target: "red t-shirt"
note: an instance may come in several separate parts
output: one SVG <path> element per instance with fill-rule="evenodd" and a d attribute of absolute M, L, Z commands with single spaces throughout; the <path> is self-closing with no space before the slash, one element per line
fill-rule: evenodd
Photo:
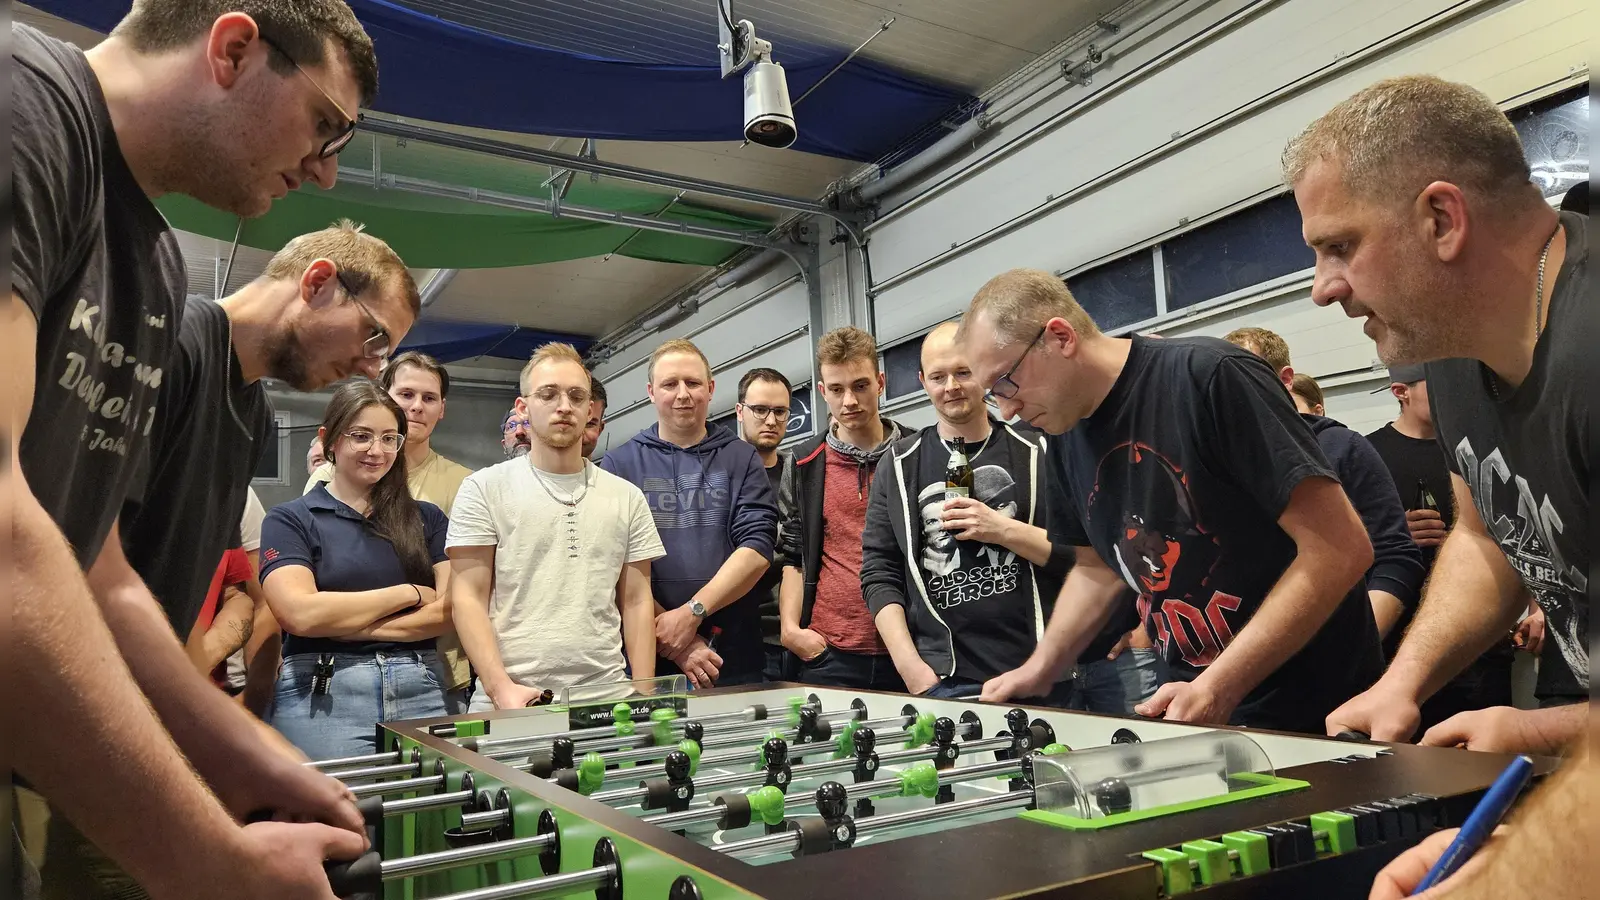
<path fill-rule="evenodd" d="M 861 587 L 862 540 L 874 466 L 863 468 L 855 461 L 828 446 L 825 452 L 822 549 L 816 594 L 809 626 L 836 649 L 852 653 L 883 654 L 888 651 L 876 629 L 873 617 L 864 600 Z"/>
<path fill-rule="evenodd" d="M 241 548 L 233 548 L 225 552 L 211 580 L 198 622 L 198 627 L 208 632 L 213 624 L 221 599 L 223 587 L 243 585 L 248 582 L 253 574 L 247 553 Z M 226 684 L 228 662 L 224 661 L 211 674 L 213 681 L 220 685 Z"/>

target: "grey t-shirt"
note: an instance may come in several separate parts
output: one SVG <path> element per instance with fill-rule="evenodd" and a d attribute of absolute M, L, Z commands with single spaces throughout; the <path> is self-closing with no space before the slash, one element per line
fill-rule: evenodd
<path fill-rule="evenodd" d="M 517 457 L 468 475 L 455 499 L 446 547 L 496 547 L 489 615 L 507 674 L 520 685 L 556 691 L 573 685 L 613 683 L 626 678 L 616 588 L 625 565 L 666 555 L 644 496 L 638 487 L 589 463 L 579 475 L 535 474 L 529 457 Z M 582 497 L 571 510 L 552 498 L 551 493 L 563 499 Z"/>
<path fill-rule="evenodd" d="M 1591 399 L 1596 383 L 1596 348 L 1600 346 L 1600 314 L 1590 290 L 1587 216 L 1563 212 L 1560 218 L 1567 235 L 1565 260 L 1548 292 L 1549 315 L 1526 379 L 1514 391 L 1477 360 L 1447 360 L 1427 365 L 1428 389 L 1437 435 L 1452 471 L 1466 480 L 1482 520 L 1546 615 L 1546 645 L 1536 691 L 1541 700 L 1587 698 L 1589 683 L 1587 582 L 1592 550 L 1587 494 L 1594 451 Z"/>
<path fill-rule="evenodd" d="M 178 337 L 186 277 L 175 235 L 134 179 L 120 150 L 99 84 L 81 50 L 27 26 L 12 25 L 12 116 L 13 214 L 12 289 L 30 309 L 37 327 L 34 395 L 29 422 L 21 438 L 20 461 L 31 490 L 62 531 L 85 568 L 94 561 L 117 516 L 130 483 L 144 465 L 162 382 Z"/>

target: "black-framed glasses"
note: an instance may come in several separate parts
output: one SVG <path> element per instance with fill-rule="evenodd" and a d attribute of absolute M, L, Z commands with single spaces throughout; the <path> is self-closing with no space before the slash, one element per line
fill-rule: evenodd
<path fill-rule="evenodd" d="M 365 317 L 371 329 L 371 333 L 363 343 L 363 358 L 380 360 L 388 358 L 392 350 L 392 339 L 387 329 L 366 304 L 357 297 L 357 293 L 345 278 L 344 273 L 336 273 L 336 280 Z"/>
<path fill-rule="evenodd" d="M 1031 351 L 1047 331 L 1047 326 L 1042 326 L 1036 335 L 1006 373 L 997 379 L 985 396 L 985 400 L 1002 399 L 1013 399 L 1020 390 L 1020 386 L 1014 381 L 1013 376 Z"/>
<path fill-rule="evenodd" d="M 325 141 L 319 153 L 319 158 L 329 158 L 335 156 L 347 146 L 354 135 L 357 125 L 357 119 L 349 113 L 288 53 L 277 43 L 263 34 L 258 34 L 259 39 L 270 49 L 287 59 L 304 78 L 314 86 L 339 113 L 345 121 L 336 134 Z"/>
<path fill-rule="evenodd" d="M 786 407 L 777 407 L 762 405 L 742 405 L 747 411 L 751 412 L 758 421 L 763 421 L 775 417 L 777 421 L 784 422 L 788 421 L 790 410 Z"/>

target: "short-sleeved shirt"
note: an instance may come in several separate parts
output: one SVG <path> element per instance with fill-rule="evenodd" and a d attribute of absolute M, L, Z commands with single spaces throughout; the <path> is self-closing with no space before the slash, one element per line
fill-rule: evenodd
<path fill-rule="evenodd" d="M 1296 486 L 1309 477 L 1336 479 L 1315 438 L 1269 367 L 1253 354 L 1213 337 L 1151 340 L 1135 335 L 1126 365 L 1099 408 L 1068 433 L 1053 438 L 1063 488 L 1076 520 L 1067 522 L 1070 543 L 1090 547 L 1138 593 L 1140 608 L 1176 678 L 1192 680 L 1218 657 L 1259 608 L 1297 553 L 1295 543 L 1278 523 Z M 1311 640 L 1246 696 L 1233 715 L 1234 724 L 1320 732 L 1327 713 L 1374 682 L 1383 668 L 1375 621 L 1362 584 L 1354 584 Z"/>
<path fill-rule="evenodd" d="M 530 457 L 517 457 L 471 474 L 461 485 L 450 524 L 448 547 L 495 547 L 494 573 L 489 615 L 508 676 L 521 685 L 559 691 L 571 685 L 612 683 L 626 678 L 616 591 L 624 566 L 666 555 L 650 510 L 640 488 L 589 463 L 581 473 L 566 475 L 534 471 Z M 551 496 L 579 499 L 570 509 Z"/>
<path fill-rule="evenodd" d="M 1561 222 L 1566 231 L 1566 257 L 1548 292 L 1549 314 L 1526 378 L 1514 390 L 1477 360 L 1447 360 L 1427 364 L 1428 392 L 1437 435 L 1451 470 L 1465 480 L 1484 524 L 1546 616 L 1546 635 L 1536 692 L 1543 701 L 1587 699 L 1590 678 L 1588 581 L 1593 550 L 1588 497 L 1593 471 L 1595 422 L 1591 410 L 1597 377 L 1596 349 L 1600 347 L 1600 311 L 1590 290 L 1588 216 L 1562 212 Z"/>
<path fill-rule="evenodd" d="M 20 464 L 33 494 L 68 539 L 81 565 L 91 565 L 115 522 L 129 486 L 145 463 L 163 382 L 178 336 L 187 276 L 174 234 L 137 182 L 121 152 L 100 85 L 81 50 L 22 24 L 12 25 L 12 289 L 31 311 L 37 327 L 34 393 L 29 422 L 21 438 Z M 215 556 L 202 565 L 207 578 Z"/>
<path fill-rule="evenodd" d="M 121 517 L 121 536 L 127 558 L 161 604 L 176 632 L 185 635 L 193 625 L 210 577 L 224 550 L 235 545 L 250 483 L 273 429 L 273 410 L 261 381 L 245 382 L 232 344 L 229 317 L 218 303 L 197 297 L 186 302 L 178 349 L 166 374 L 147 466 L 131 486 Z"/>
<path fill-rule="evenodd" d="M 287 565 L 300 565 L 312 570 L 318 591 L 361 592 L 412 583 L 392 543 L 378 534 L 372 522 L 319 486 L 309 494 L 271 509 L 262 525 L 261 578 L 263 584 L 274 570 Z M 434 639 L 411 642 L 351 642 L 325 638 L 310 638 L 285 633 L 283 655 L 316 652 L 359 653 L 390 649 L 432 649 Z M 441 509 L 430 503 L 416 500 L 430 560 L 433 565 L 446 561 L 445 540 L 449 524 Z"/>
<path fill-rule="evenodd" d="M 408 468 L 408 488 L 414 498 L 434 503 L 448 516 L 453 516 L 453 503 L 462 483 L 472 470 L 443 456 L 435 451 L 431 451 L 422 464 Z M 305 487 L 305 492 L 309 492 L 316 484 L 330 482 L 333 477 L 333 463 L 321 464 L 310 476 Z"/>

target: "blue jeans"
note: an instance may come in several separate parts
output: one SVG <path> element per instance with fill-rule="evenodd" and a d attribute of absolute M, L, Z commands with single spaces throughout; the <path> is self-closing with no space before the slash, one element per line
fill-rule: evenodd
<path fill-rule="evenodd" d="M 923 696 L 936 699 L 976 699 L 980 694 L 984 683 L 953 676 L 944 679 L 924 693 Z M 1016 698 L 1016 702 L 1021 704 L 1063 708 L 1067 708 L 1071 694 L 1071 681 L 1055 685 L 1044 698 Z"/>
<path fill-rule="evenodd" d="M 830 646 L 811 660 L 801 660 L 799 681 L 808 685 L 864 690 L 905 693 L 906 688 L 894 665 L 892 658 L 887 654 L 878 655 L 846 652 Z"/>
<path fill-rule="evenodd" d="M 334 672 L 327 694 L 313 695 L 312 680 L 318 653 L 303 653 L 284 658 L 267 722 L 313 760 L 378 753 L 378 723 L 449 715 L 454 701 L 447 701 L 447 677 L 441 660 L 433 650 L 333 654 Z"/>
<path fill-rule="evenodd" d="M 1127 716 L 1135 715 L 1134 707 L 1152 696 L 1160 686 L 1171 680 L 1167 664 L 1157 649 L 1127 648 L 1113 660 L 1098 660 L 1078 666 L 1073 680 L 1068 709 Z"/>

